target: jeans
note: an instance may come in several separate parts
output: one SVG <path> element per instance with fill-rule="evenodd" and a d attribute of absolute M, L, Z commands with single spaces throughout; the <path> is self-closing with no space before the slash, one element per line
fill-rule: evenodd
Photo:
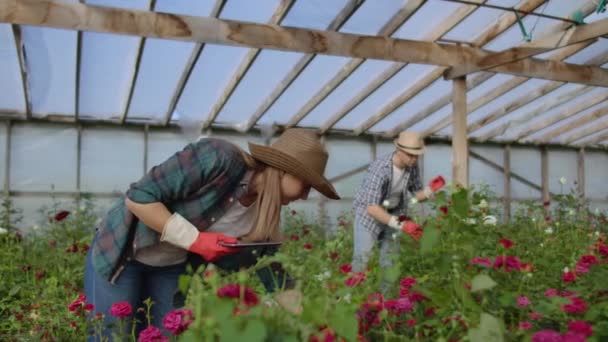
<path fill-rule="evenodd" d="M 85 272 L 84 291 L 87 298 L 87 302 L 95 305 L 93 313 L 100 313 L 105 316 L 104 327 L 116 324 L 118 319 L 110 315 L 110 308 L 114 303 L 125 301 L 130 303 L 135 314 L 138 308 L 146 308 L 142 301 L 149 298 L 153 301 L 150 312 L 152 318 L 150 324 L 163 329 L 162 319 L 169 311 L 184 306 L 183 296 L 179 296 L 178 287 L 178 277 L 185 272 L 185 263 L 170 266 L 156 267 L 146 265 L 133 260 L 126 264 L 122 273 L 113 286 L 107 279 L 103 278 L 93 269 L 90 250 L 86 260 Z M 136 329 L 136 333 L 148 326 L 144 312 L 140 312 L 135 316 L 139 322 Z M 129 324 L 124 324 L 125 334 L 129 335 L 131 327 L 130 320 L 128 320 Z M 103 337 L 111 337 L 112 332 L 108 329 L 103 329 Z M 88 341 L 97 341 L 99 336 L 94 336 Z"/>
<path fill-rule="evenodd" d="M 87 302 L 95 306 L 93 314 L 100 313 L 105 316 L 104 327 L 111 325 L 115 326 L 117 319 L 109 314 L 112 304 L 117 302 L 126 301 L 130 303 L 134 314 L 140 306 L 146 308 L 142 301 L 150 297 L 153 302 L 151 309 L 152 321 L 149 323 L 163 330 L 162 319 L 169 311 L 185 306 L 185 296 L 179 291 L 178 282 L 179 276 L 185 272 L 187 264 L 191 264 L 194 269 L 207 263 L 199 256 L 190 254 L 187 262 L 176 265 L 160 267 L 149 266 L 133 260 L 129 261 L 116 281 L 114 285 L 97 273 L 92 266 L 91 248 L 88 253 L 85 268 L 84 291 L 87 298 Z M 233 272 L 255 265 L 259 257 L 276 253 L 277 247 L 259 247 L 255 248 L 245 248 L 238 253 L 228 255 L 214 262 L 216 266 L 224 271 Z M 268 292 L 273 292 L 278 288 L 290 288 L 294 286 L 293 281 L 278 263 L 272 263 L 270 266 L 257 270 L 257 275 Z M 136 335 L 148 326 L 144 313 L 139 312 L 136 317 L 140 322 L 136 329 Z M 103 333 L 104 339 L 111 338 L 112 329 L 104 329 Z M 88 341 L 98 341 L 99 336 L 93 336 Z M 125 334 L 130 334 L 131 324 L 125 330 Z"/>
<path fill-rule="evenodd" d="M 377 234 L 370 231 L 362 224 L 362 216 L 367 214 L 356 212 L 354 226 L 354 241 L 352 267 L 352 272 L 362 272 L 367 269 L 367 265 L 375 247 L 379 244 L 379 265 L 381 269 L 387 269 L 393 266 L 393 259 L 398 256 L 399 248 L 399 238 L 393 238 L 394 230 L 386 225 L 382 225 L 382 230 Z M 389 290 L 390 284 L 384 281 L 381 284 L 381 290 L 384 292 Z"/>

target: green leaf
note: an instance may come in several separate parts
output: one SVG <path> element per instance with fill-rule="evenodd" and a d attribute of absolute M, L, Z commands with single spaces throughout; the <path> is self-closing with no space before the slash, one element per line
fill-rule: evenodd
<path fill-rule="evenodd" d="M 452 200 L 453 202 L 452 207 L 455 213 L 462 218 L 468 216 L 469 203 L 468 200 L 468 193 L 466 189 L 463 188 L 458 191 L 452 194 Z"/>
<path fill-rule="evenodd" d="M 262 342 L 266 339 L 267 333 L 266 327 L 263 322 L 257 319 L 251 319 L 247 321 L 245 329 L 240 333 L 241 337 L 240 340 L 245 340 L 249 342 Z"/>
<path fill-rule="evenodd" d="M 430 252 L 436 246 L 440 239 L 440 232 L 437 228 L 429 227 L 424 230 L 424 232 L 420 242 L 421 246 L 421 253 L 425 254 Z"/>
<path fill-rule="evenodd" d="M 471 291 L 476 292 L 480 291 L 494 288 L 497 284 L 492 278 L 487 275 L 483 274 L 478 274 L 480 275 L 475 276 L 472 281 L 472 287 Z"/>
<path fill-rule="evenodd" d="M 344 306 L 337 306 L 335 311 L 329 317 L 329 324 L 331 328 L 333 328 L 338 335 L 345 338 L 348 341 L 355 341 L 357 338 L 357 331 L 358 327 L 356 317 L 356 312 L 348 307 Z"/>
<path fill-rule="evenodd" d="M 192 277 L 189 275 L 180 275 L 178 279 L 178 283 L 180 291 L 184 294 L 187 294 L 189 289 L 190 283 Z"/>
<path fill-rule="evenodd" d="M 462 305 L 469 309 L 473 311 L 478 311 L 479 309 L 478 305 L 473 299 L 468 289 L 464 285 L 460 279 L 454 279 L 453 286 L 454 290 L 456 293 L 457 299 L 462 301 Z"/>
<path fill-rule="evenodd" d="M 478 328 L 470 329 L 469 332 L 469 338 L 471 342 L 482 342 L 491 341 L 500 342 L 504 341 L 503 327 L 501 321 L 495 317 L 491 315 L 486 313 L 481 314 L 480 324 Z"/>

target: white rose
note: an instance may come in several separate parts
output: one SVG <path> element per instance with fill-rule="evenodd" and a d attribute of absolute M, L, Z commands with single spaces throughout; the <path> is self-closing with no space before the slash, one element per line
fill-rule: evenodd
<path fill-rule="evenodd" d="M 567 267 L 565 267 L 563 271 L 564 273 L 568 273 L 569 272 L 569 268 Z"/>
<path fill-rule="evenodd" d="M 350 303 L 351 301 L 351 294 L 349 293 L 347 293 L 343 298 L 345 302 Z"/>
<path fill-rule="evenodd" d="M 595 231 L 595 233 L 594 233 L 596 237 L 599 237 L 600 236 L 600 232 L 599 231 Z"/>
<path fill-rule="evenodd" d="M 464 221 L 466 224 L 473 225 L 477 224 L 477 220 L 473 218 L 468 218 Z"/>
<path fill-rule="evenodd" d="M 8 230 L 2 227 L 0 227 L 0 235 L 5 234 L 9 233 L 8 232 Z"/>
<path fill-rule="evenodd" d="M 553 234 L 553 230 L 552 227 L 548 227 L 544 232 L 547 234 Z"/>
<path fill-rule="evenodd" d="M 417 198 L 413 197 L 410 199 L 410 203 L 413 204 L 417 204 L 418 202 Z"/>
<path fill-rule="evenodd" d="M 559 180 L 560 184 L 565 185 L 567 181 L 566 178 L 562 176 Z"/>
<path fill-rule="evenodd" d="M 388 200 L 384 200 L 382 203 L 382 206 L 386 208 L 387 207 L 391 204 L 390 203 Z"/>
<path fill-rule="evenodd" d="M 574 216 L 575 214 L 575 210 L 571 208 L 571 209 L 568 210 L 568 215 L 570 216 Z"/>
<path fill-rule="evenodd" d="M 482 208 L 487 208 L 488 206 L 488 204 L 486 200 L 484 199 L 482 199 L 479 204 L 478 207 L 484 209 Z"/>
<path fill-rule="evenodd" d="M 483 217 L 483 223 L 486 225 L 490 225 L 495 226 L 497 223 L 497 218 L 494 216 L 490 215 Z"/>

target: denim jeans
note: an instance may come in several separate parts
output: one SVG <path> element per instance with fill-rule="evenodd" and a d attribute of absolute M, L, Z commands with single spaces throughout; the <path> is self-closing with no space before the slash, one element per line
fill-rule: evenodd
<path fill-rule="evenodd" d="M 145 307 L 142 301 L 149 297 L 154 301 L 151 310 L 152 319 L 151 324 L 163 330 L 162 319 L 169 311 L 184 306 L 185 296 L 179 292 L 178 281 L 179 276 L 185 272 L 186 264 L 191 264 L 195 269 L 207 263 L 197 255 L 190 254 L 187 262 L 176 265 L 160 267 L 149 266 L 132 260 L 126 264 L 124 269 L 114 284 L 97 274 L 92 266 L 91 248 L 87 256 L 85 271 L 84 291 L 87 298 L 87 303 L 94 304 L 95 308 L 92 314 L 100 313 L 105 316 L 104 327 L 118 322 L 116 318 L 109 315 L 109 311 L 112 305 L 117 302 L 126 301 L 130 303 L 134 312 L 140 307 Z M 214 262 L 223 271 L 232 272 L 255 265 L 259 257 L 273 254 L 277 251 L 277 247 L 260 247 L 256 248 L 245 248 L 238 253 L 228 255 Z M 278 263 L 272 263 L 270 266 L 257 270 L 257 275 L 268 292 L 273 292 L 278 288 L 288 288 L 293 287 L 293 281 Z M 136 333 L 148 326 L 145 316 L 140 313 L 136 317 L 141 323 L 137 325 Z M 104 329 L 103 336 L 111 338 L 112 329 Z M 98 341 L 98 336 L 90 337 L 89 341 Z M 124 329 L 130 332 L 130 326 Z"/>
<path fill-rule="evenodd" d="M 382 229 L 379 234 L 375 234 L 366 228 L 362 223 L 362 216 L 367 214 L 356 212 L 354 226 L 354 240 L 352 266 L 353 272 L 362 272 L 367 269 L 367 265 L 375 247 L 378 245 L 379 249 L 379 265 L 381 269 L 389 269 L 393 264 L 393 259 L 398 256 L 399 248 L 399 238 L 393 238 L 394 230 L 386 225 L 382 225 Z M 381 289 L 383 292 L 388 291 L 391 285 L 386 282 L 381 282 Z"/>
<path fill-rule="evenodd" d="M 111 284 L 108 280 L 102 277 L 93 269 L 91 259 L 91 252 L 88 253 L 85 270 L 84 290 L 88 303 L 95 304 L 94 313 L 100 313 L 105 316 L 104 327 L 117 323 L 117 319 L 109 314 L 110 308 L 114 303 L 125 301 L 131 303 L 134 315 L 138 308 L 145 307 L 142 301 L 150 297 L 153 302 L 150 313 L 152 317 L 151 324 L 163 330 L 162 319 L 169 311 L 184 306 L 183 297 L 178 294 L 178 277 L 185 272 L 185 263 L 162 267 L 152 267 L 133 260 L 126 264 L 125 268 L 115 284 Z M 140 312 L 135 316 L 139 322 L 136 331 L 138 332 L 146 327 L 147 323 L 144 312 Z M 103 336 L 111 337 L 111 329 L 104 329 Z M 128 327 L 124 327 L 127 335 L 131 328 L 130 319 Z M 98 336 L 89 339 L 89 341 L 98 341 Z"/>

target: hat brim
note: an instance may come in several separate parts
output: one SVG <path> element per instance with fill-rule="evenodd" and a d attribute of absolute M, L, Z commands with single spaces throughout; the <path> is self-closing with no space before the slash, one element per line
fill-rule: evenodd
<path fill-rule="evenodd" d="M 413 155 L 420 155 L 424 154 L 425 150 L 425 148 L 424 147 L 417 149 L 413 149 L 405 147 L 401 146 L 403 145 L 398 144 L 398 139 L 394 139 L 394 145 L 399 149 Z"/>
<path fill-rule="evenodd" d="M 330 182 L 322 175 L 312 170 L 304 164 L 295 158 L 279 150 L 269 146 L 265 146 L 252 143 L 248 143 L 251 155 L 256 159 L 266 164 L 291 174 L 300 178 L 308 183 L 316 190 L 325 196 L 331 199 L 340 199 L 340 197 Z"/>

